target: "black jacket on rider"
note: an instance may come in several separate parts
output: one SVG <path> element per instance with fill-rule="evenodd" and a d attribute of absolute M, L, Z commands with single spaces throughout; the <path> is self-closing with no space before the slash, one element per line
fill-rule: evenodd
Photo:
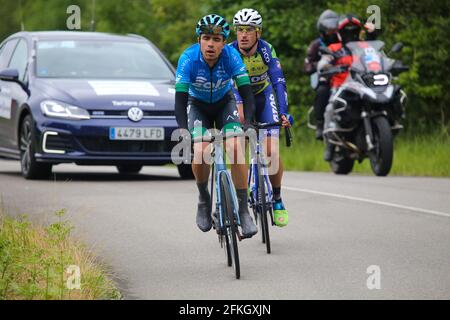
<path fill-rule="evenodd" d="M 307 55 L 305 59 L 304 66 L 304 72 L 308 75 L 310 75 L 317 71 L 317 64 L 321 57 L 319 53 L 319 49 L 322 44 L 320 37 L 311 42 L 307 50 Z"/>

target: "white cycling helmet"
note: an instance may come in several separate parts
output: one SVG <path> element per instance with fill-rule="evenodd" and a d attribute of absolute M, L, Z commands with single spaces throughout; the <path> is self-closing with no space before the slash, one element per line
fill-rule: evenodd
<path fill-rule="evenodd" d="M 233 25 L 237 26 L 240 25 L 247 26 L 251 26 L 259 28 L 262 28 L 262 18 L 258 11 L 255 10 L 250 8 L 245 8 L 240 10 L 235 14 L 235 15 L 233 19 Z"/>

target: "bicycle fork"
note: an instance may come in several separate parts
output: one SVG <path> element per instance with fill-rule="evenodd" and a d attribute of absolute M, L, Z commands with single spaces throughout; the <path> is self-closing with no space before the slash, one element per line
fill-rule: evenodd
<path fill-rule="evenodd" d="M 214 153 L 215 163 L 215 171 L 214 175 L 216 179 L 215 178 L 216 194 L 216 212 L 218 213 L 218 217 L 221 231 L 225 229 L 227 226 L 223 224 L 224 221 L 223 202 L 222 196 L 220 190 L 220 186 L 222 175 L 224 175 L 228 185 L 224 187 L 228 187 L 233 201 L 233 213 L 236 225 L 240 226 L 239 207 L 236 191 L 230 175 L 226 169 L 226 165 L 223 160 L 223 156 L 221 148 L 217 148 Z M 238 228 L 237 234 L 240 242 L 243 238 Z M 234 223 L 234 221 L 229 221 L 229 223 Z"/>

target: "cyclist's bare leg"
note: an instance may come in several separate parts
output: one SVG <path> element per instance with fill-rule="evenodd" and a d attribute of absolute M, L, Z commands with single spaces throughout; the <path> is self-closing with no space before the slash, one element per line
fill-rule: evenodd
<path fill-rule="evenodd" d="M 195 179 L 197 183 L 203 183 L 208 181 L 210 170 L 210 164 L 205 161 L 210 153 L 211 148 L 210 143 L 206 142 L 198 142 L 194 144 L 194 159 L 192 165 L 192 169 Z"/>
<path fill-rule="evenodd" d="M 269 177 L 271 184 L 273 188 L 280 188 L 281 186 L 284 169 L 283 171 L 283 165 L 280 157 L 279 148 L 279 137 L 275 136 L 271 136 L 266 138 L 266 159 L 270 159 L 271 161 L 269 169 Z"/>
<path fill-rule="evenodd" d="M 227 159 L 231 166 L 231 171 L 232 179 L 236 189 L 247 189 L 247 181 L 248 167 L 246 164 L 244 144 L 244 140 L 243 136 L 238 138 L 229 139 L 226 141 Z"/>
<path fill-rule="evenodd" d="M 272 187 L 277 188 L 281 187 L 282 179 L 284 171 L 282 161 L 278 154 L 278 166 L 279 168 L 277 173 L 269 176 L 270 182 L 271 180 Z"/>
<path fill-rule="evenodd" d="M 271 167 L 269 167 L 269 178 L 271 182 L 272 186 L 274 203 L 273 206 L 274 221 L 276 225 L 281 227 L 288 224 L 288 213 L 281 199 L 281 186 L 283 174 L 283 166 L 282 162 L 280 158 L 279 145 L 279 139 L 278 135 L 273 137 L 267 137 L 266 141 L 267 159 L 272 159 L 272 163 L 271 163 L 273 171 L 271 172 Z M 274 161 L 278 161 L 278 163 L 274 163 Z"/>
<path fill-rule="evenodd" d="M 239 205 L 239 213 L 243 236 L 250 237 L 257 233 L 257 228 L 252 219 L 249 213 L 248 208 L 247 178 L 248 174 L 248 167 L 245 160 L 245 137 L 237 137 L 239 138 L 227 139 L 226 144 L 227 156 L 231 165 L 231 173 L 233 182 L 235 186 Z"/>
<path fill-rule="evenodd" d="M 208 188 L 208 181 L 210 169 L 210 164 L 206 161 L 208 153 L 208 151 L 210 155 L 210 150 L 209 143 L 205 142 L 198 142 L 194 144 L 194 159 L 192 165 L 192 170 L 197 183 L 197 187 L 199 191 L 199 196 L 196 221 L 198 227 L 204 232 L 208 231 L 212 228 L 211 211 L 211 199 L 210 194 Z"/>
<path fill-rule="evenodd" d="M 241 124 L 244 122 L 244 115 L 243 108 L 243 104 L 237 104 L 237 108 L 239 113 L 239 116 Z"/>

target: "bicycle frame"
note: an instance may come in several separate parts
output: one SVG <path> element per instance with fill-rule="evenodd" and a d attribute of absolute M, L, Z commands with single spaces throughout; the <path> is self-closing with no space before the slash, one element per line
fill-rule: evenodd
<path fill-rule="evenodd" d="M 258 158 L 260 164 L 262 164 L 261 168 L 262 170 L 262 175 L 265 181 L 267 189 L 266 198 L 266 204 L 272 204 L 273 200 L 273 195 L 272 188 L 265 164 L 263 160 L 264 160 L 261 149 L 261 141 L 259 133 L 257 133 L 257 137 L 255 149 L 256 153 L 252 155 L 250 162 L 250 166 L 248 178 L 248 185 L 254 193 L 255 196 L 259 194 L 259 181 L 260 177 L 257 170 Z M 253 185 L 251 185 L 251 180 L 253 176 Z M 255 205 L 254 203 L 250 203 L 251 207 Z M 270 218 L 273 219 L 273 217 Z"/>
<path fill-rule="evenodd" d="M 251 190 L 251 195 L 249 198 L 249 205 L 253 210 L 256 220 L 260 219 L 262 230 L 262 242 L 265 243 L 267 253 L 270 254 L 271 250 L 269 228 L 270 225 L 274 226 L 274 220 L 272 207 L 274 202 L 273 197 L 273 191 L 268 172 L 267 160 L 265 159 L 263 151 L 264 144 L 268 141 L 262 138 L 262 134 L 261 129 L 265 129 L 274 126 L 282 127 L 282 122 L 278 121 L 273 123 L 256 123 L 254 124 L 257 129 L 256 138 L 254 137 L 250 139 L 251 157 L 248 179 L 248 186 Z M 292 137 L 289 128 L 285 128 L 286 134 L 286 145 L 291 146 Z M 267 213 L 270 217 L 270 222 L 266 215 Z"/>
<path fill-rule="evenodd" d="M 238 248 L 238 243 L 242 238 L 238 229 L 240 225 L 239 210 L 239 206 L 235 189 L 231 176 L 226 167 L 222 139 L 215 139 L 214 136 L 209 139 L 201 141 L 212 143 L 212 149 L 211 154 L 213 158 L 212 166 L 211 187 L 211 201 L 210 205 L 212 210 L 213 197 L 215 193 L 216 199 L 216 206 L 215 211 L 217 214 L 216 218 L 220 221 L 213 221 L 218 235 L 220 246 L 225 249 L 229 268 L 234 264 L 236 278 L 240 279 L 240 266 Z M 215 186 L 215 192 L 212 190 Z M 226 245 L 224 247 L 224 241 Z"/>

